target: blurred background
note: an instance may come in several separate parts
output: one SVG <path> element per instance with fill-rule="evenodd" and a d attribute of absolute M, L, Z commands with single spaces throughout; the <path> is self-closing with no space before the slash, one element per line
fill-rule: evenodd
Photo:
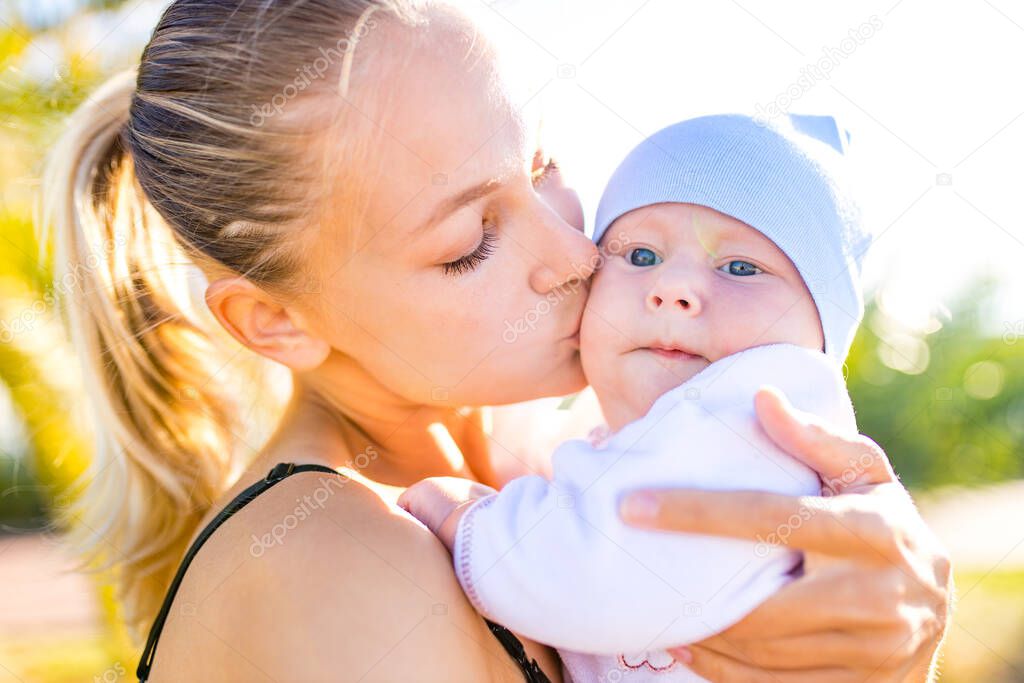
<path fill-rule="evenodd" d="M 604 181 L 624 154 L 645 136 L 676 120 L 711 112 L 740 111 L 770 118 L 786 112 L 834 114 L 850 132 L 865 208 L 877 241 L 865 264 L 867 314 L 846 369 L 861 428 L 884 447 L 926 518 L 952 551 L 959 600 L 944 650 L 942 680 L 956 683 L 1024 681 L 1024 304 L 1024 212 L 1018 204 L 1024 129 L 1024 90 L 1014 66 L 1024 63 L 1024 6 L 1008 0 L 845 2 L 679 2 L 675 0 L 461 0 L 501 47 L 524 114 L 539 124 L 540 140 L 580 190 L 590 224 Z M 108 75 L 135 62 L 167 0 L 2 0 L 0 12 L 0 682 L 131 679 L 138 657 L 118 623 L 116 604 L 97 576 L 76 572 L 51 521 L 56 497 L 88 462 L 88 443 L 77 412 L 77 370 L 55 312 L 50 267 L 33 238 L 32 211 L 43 156 L 69 113 Z"/>

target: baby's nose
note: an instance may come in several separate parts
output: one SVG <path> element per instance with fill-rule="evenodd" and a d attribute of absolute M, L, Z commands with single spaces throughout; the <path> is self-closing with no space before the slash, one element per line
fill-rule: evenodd
<path fill-rule="evenodd" d="M 672 281 L 662 278 L 656 283 L 647 296 L 647 307 L 651 312 L 660 313 L 678 312 L 692 316 L 699 314 L 701 307 L 701 301 L 695 289 L 688 281 L 675 277 Z"/>

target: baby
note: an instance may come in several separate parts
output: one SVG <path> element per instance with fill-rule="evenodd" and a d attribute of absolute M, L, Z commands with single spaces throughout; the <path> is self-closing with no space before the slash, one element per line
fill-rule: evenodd
<path fill-rule="evenodd" d="M 801 553 L 781 546 L 706 535 L 658 532 L 628 526 L 618 517 L 618 501 L 625 492 L 644 487 L 682 487 L 712 490 L 761 490 L 793 495 L 819 495 L 822 483 L 816 473 L 780 450 L 758 426 L 753 397 L 763 384 L 779 388 L 797 408 L 814 414 L 843 431 L 856 432 L 854 412 L 840 370 L 864 311 L 858 270 L 869 241 L 840 170 L 849 138 L 830 117 L 789 116 L 768 125 L 738 114 L 689 119 L 657 132 L 632 151 L 615 172 L 600 202 L 594 234 L 604 261 L 594 276 L 581 325 L 581 361 L 607 422 L 587 439 L 564 442 L 553 455 L 551 481 L 537 475 L 513 479 L 499 493 L 452 478 L 427 479 L 407 489 L 398 503 L 422 521 L 452 550 L 456 572 L 467 596 L 482 614 L 516 632 L 559 649 L 567 681 L 703 681 L 664 649 L 703 640 L 737 622 L 786 583 L 800 567 Z"/>

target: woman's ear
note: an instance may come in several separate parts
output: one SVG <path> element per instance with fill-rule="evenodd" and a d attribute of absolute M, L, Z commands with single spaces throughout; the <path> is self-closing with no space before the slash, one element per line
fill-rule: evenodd
<path fill-rule="evenodd" d="M 276 361 L 298 372 L 312 370 L 322 364 L 330 352 L 330 347 L 327 342 L 310 334 L 297 311 L 277 302 L 248 280 L 240 277 L 225 277 L 212 282 L 207 288 L 205 298 L 209 309 L 227 331 L 244 346 L 263 356 Z"/>

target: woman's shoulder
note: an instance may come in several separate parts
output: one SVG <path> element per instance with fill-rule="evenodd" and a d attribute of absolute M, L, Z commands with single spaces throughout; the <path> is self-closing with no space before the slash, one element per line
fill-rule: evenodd
<path fill-rule="evenodd" d="M 358 477 L 304 472 L 282 481 L 225 523 L 203 548 L 186 575 L 155 658 L 154 672 L 158 677 L 163 664 L 173 666 L 174 677 L 187 675 L 182 667 L 198 669 L 187 672 L 208 679 L 240 680 L 266 676 L 278 680 L 310 680 L 347 678 L 476 680 L 487 678 L 521 680 L 512 663 L 461 592 L 446 549 L 428 530 Z"/>

